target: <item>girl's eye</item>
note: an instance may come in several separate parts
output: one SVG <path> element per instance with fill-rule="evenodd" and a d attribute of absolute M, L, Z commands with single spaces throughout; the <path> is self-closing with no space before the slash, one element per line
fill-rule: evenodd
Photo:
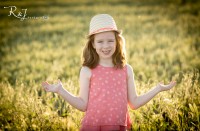
<path fill-rule="evenodd" d="M 104 41 L 99 41 L 96 43 L 102 43 Z"/>
<path fill-rule="evenodd" d="M 115 42 L 113 40 L 109 40 L 108 42 Z"/>

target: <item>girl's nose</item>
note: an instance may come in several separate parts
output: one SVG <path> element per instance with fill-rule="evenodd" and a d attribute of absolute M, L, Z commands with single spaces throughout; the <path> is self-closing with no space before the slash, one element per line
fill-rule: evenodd
<path fill-rule="evenodd" d="M 107 42 L 106 42 L 103 44 L 103 48 L 108 48 L 109 47 L 109 43 Z"/>

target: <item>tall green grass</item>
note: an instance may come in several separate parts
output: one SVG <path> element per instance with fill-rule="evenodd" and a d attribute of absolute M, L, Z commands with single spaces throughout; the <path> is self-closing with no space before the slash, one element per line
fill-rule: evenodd
<path fill-rule="evenodd" d="M 51 2 L 43 1 L 1 1 L 0 44 L 0 130 L 78 130 L 84 113 L 73 108 L 60 97 L 55 94 L 45 92 L 41 86 L 41 82 L 47 80 L 54 83 L 56 79 L 60 78 L 64 84 L 65 88 L 74 94 L 78 96 L 79 88 L 79 71 L 81 67 L 81 52 L 86 40 L 90 20 L 93 15 L 101 13 L 107 13 L 112 15 L 116 21 L 118 28 L 123 30 L 123 34 L 126 40 L 126 46 L 128 62 L 133 68 L 135 76 L 136 86 L 138 94 L 142 94 L 146 92 L 160 81 L 168 82 L 171 80 L 177 80 L 177 86 L 169 91 L 161 93 L 147 104 L 137 110 L 130 110 L 130 114 L 132 121 L 133 130 L 200 130 L 200 96 L 199 98 L 200 90 L 200 37 L 200 2 L 193 0 L 189 0 L 185 2 L 168 0 L 164 1 L 159 0 L 139 1 L 121 0 L 100 1 L 101 0 L 93 1 L 88 0 L 81 2 L 75 0 L 71 1 L 65 1 L 59 0 Z M 12 16 L 8 16 L 9 10 L 2 7 L 11 5 L 15 5 L 19 11 L 26 8 L 28 16 L 49 16 L 45 21 L 41 19 L 37 20 L 31 19 L 22 21 Z"/>

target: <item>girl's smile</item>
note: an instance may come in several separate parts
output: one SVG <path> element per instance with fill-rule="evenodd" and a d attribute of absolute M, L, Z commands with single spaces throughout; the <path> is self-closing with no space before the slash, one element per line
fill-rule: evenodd
<path fill-rule="evenodd" d="M 102 51 L 105 55 L 109 55 L 111 51 L 112 50 L 102 50 Z"/>

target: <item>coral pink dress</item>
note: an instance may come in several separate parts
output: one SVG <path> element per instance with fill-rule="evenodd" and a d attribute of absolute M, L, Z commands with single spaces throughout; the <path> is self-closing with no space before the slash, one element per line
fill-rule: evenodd
<path fill-rule="evenodd" d="M 81 124 L 81 131 L 100 131 L 121 130 L 125 130 L 130 127 L 131 124 L 130 121 L 128 113 L 127 90 L 127 69 L 126 65 L 123 69 L 117 69 L 113 67 L 106 67 L 99 65 L 96 68 L 92 69 L 92 75 L 90 81 L 89 102 L 88 100 L 87 110 Z"/>

